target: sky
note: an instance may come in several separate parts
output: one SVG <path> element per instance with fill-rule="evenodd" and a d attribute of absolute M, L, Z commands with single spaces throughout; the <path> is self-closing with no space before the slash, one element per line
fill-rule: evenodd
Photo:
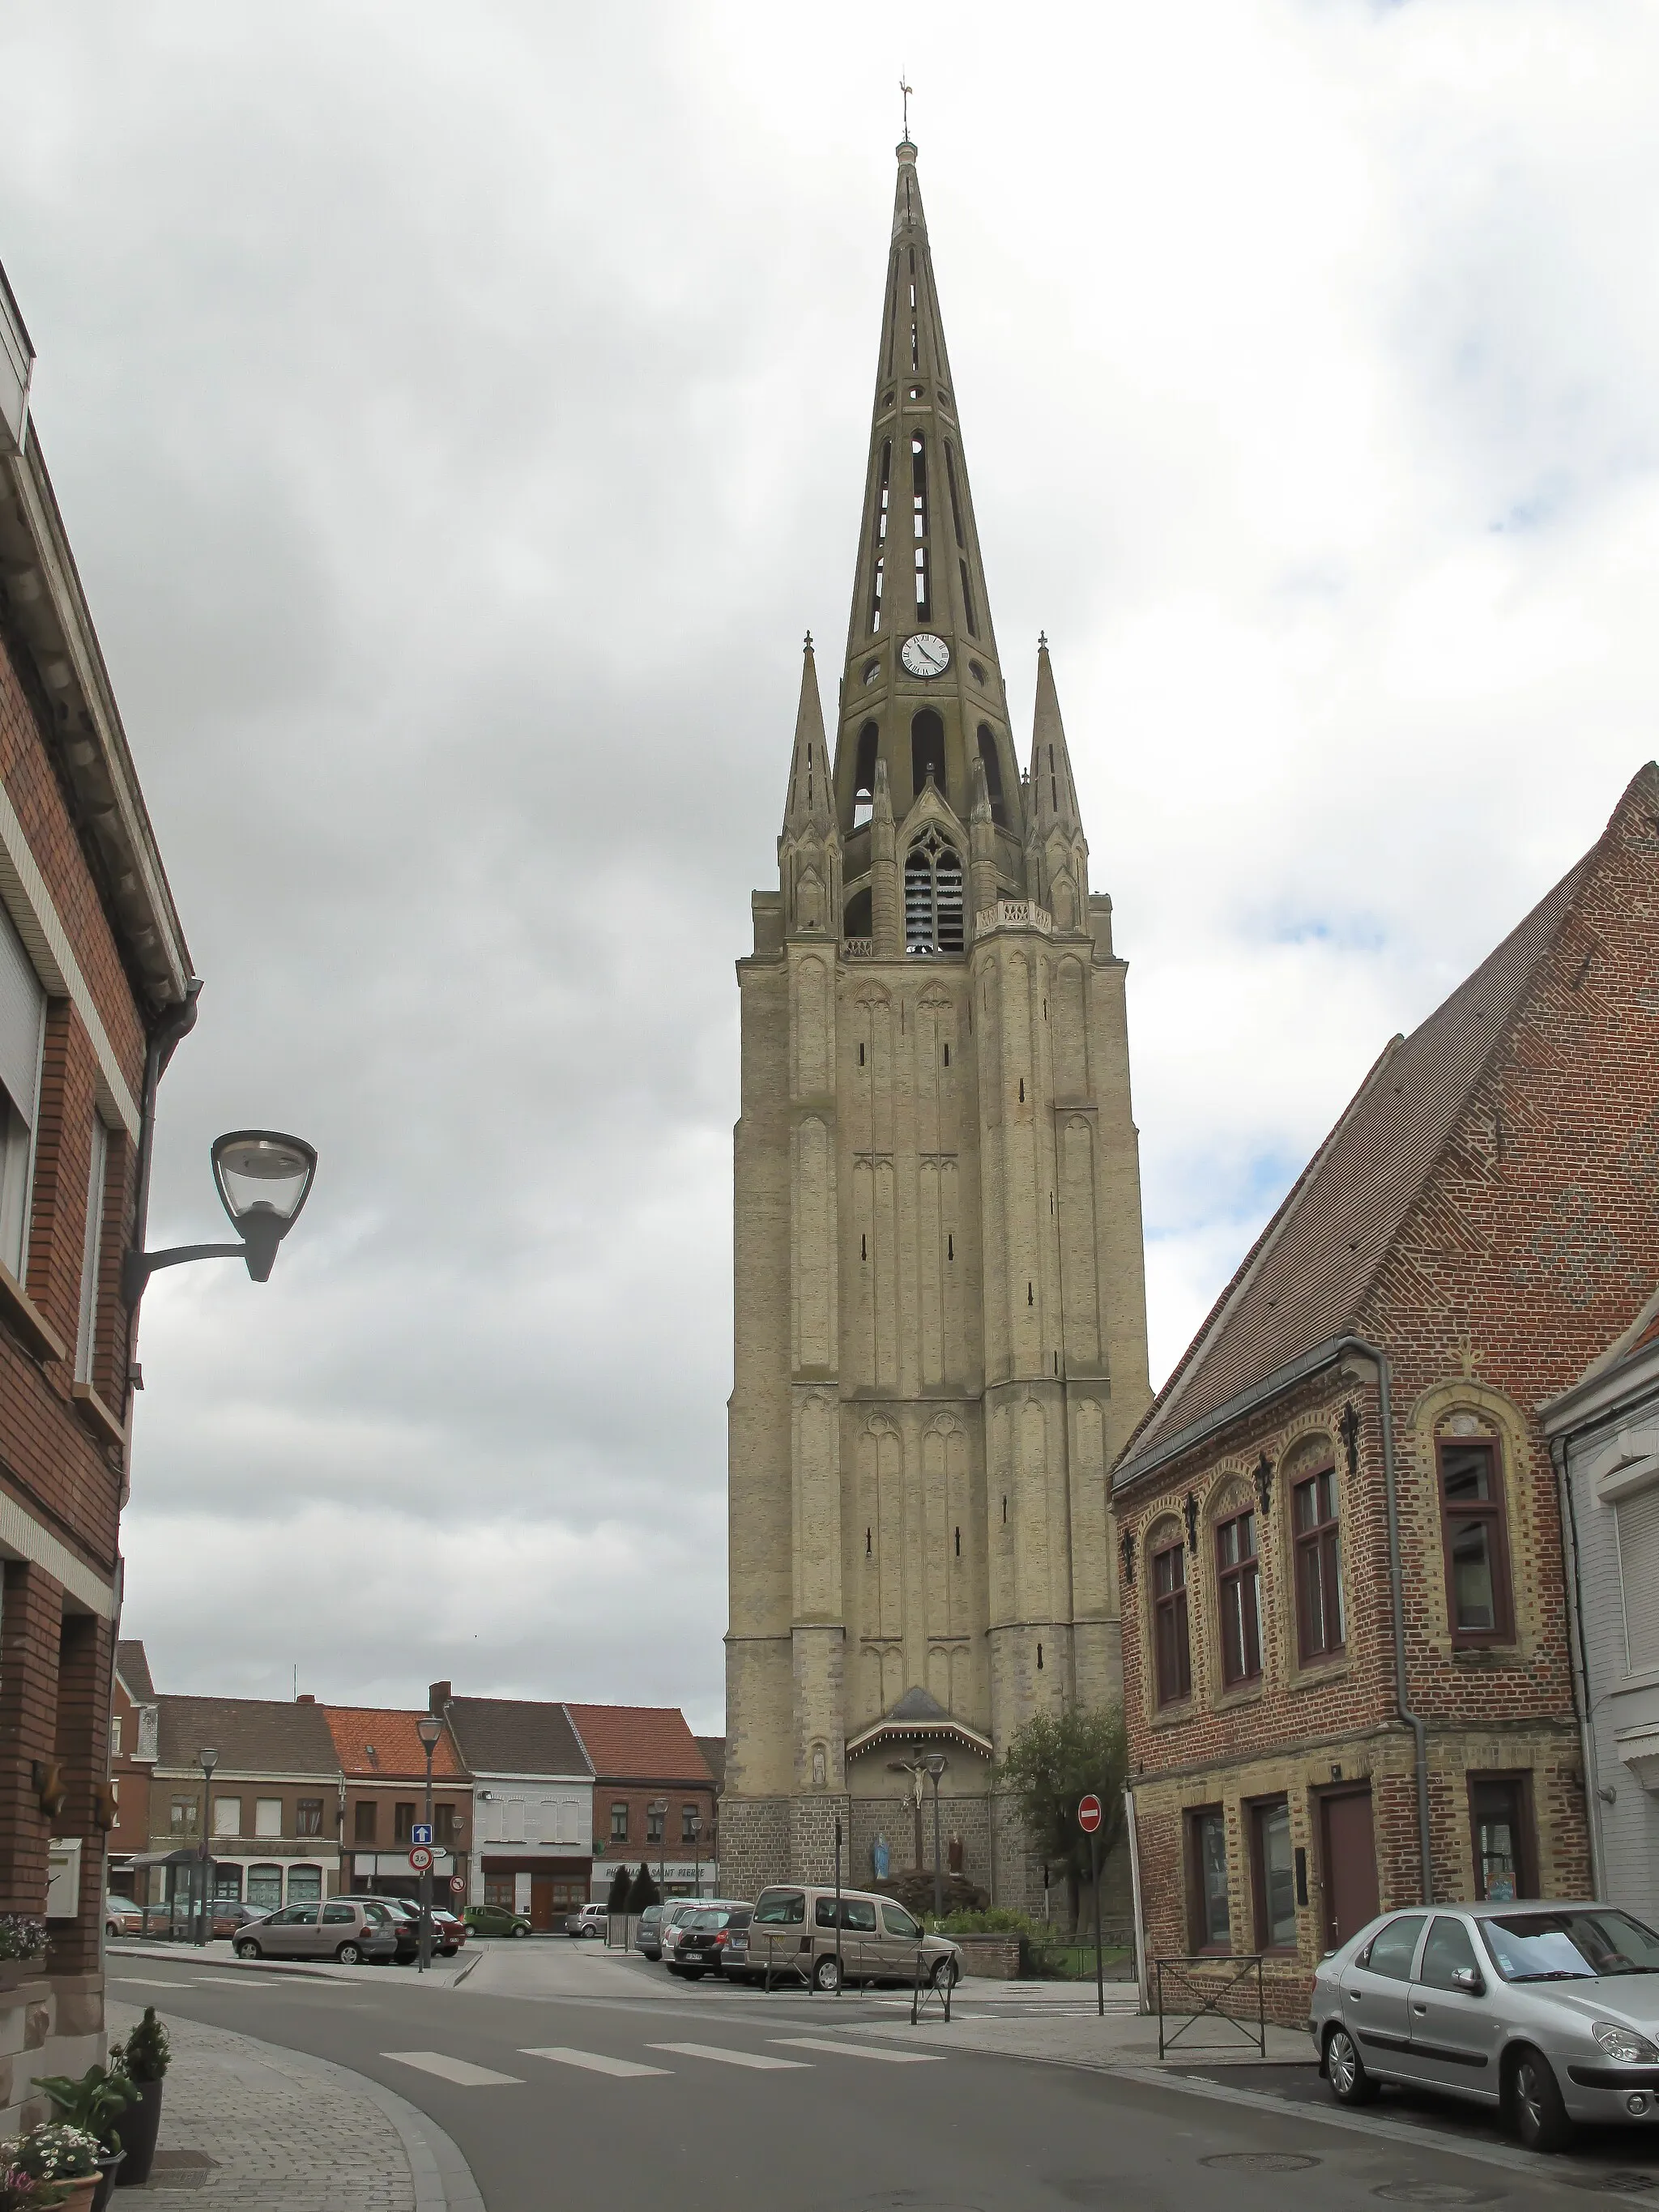
<path fill-rule="evenodd" d="M 1079 7 L 552 0 L 12 0 L 0 17 L 0 252 L 39 353 L 33 405 L 199 974 L 202 1018 L 163 1083 L 151 1242 L 215 1236 L 209 1141 L 248 1124 L 303 1133 L 322 1157 L 312 1200 L 267 1286 L 209 1265 L 156 1277 L 144 1304 L 124 1617 L 166 1690 L 411 1704 L 445 1675 L 462 1692 L 681 1705 L 699 1730 L 723 1727 L 724 1402 L 731 1383 L 730 1162 L 749 893 L 775 876 L 804 630 L 818 635 L 832 700 L 853 577 L 903 72 L 1010 703 L 1028 743 L 1036 633 L 1048 633 L 1092 858 L 1127 959 L 1154 1377 L 1162 1376 L 1388 1036 L 1418 1023 L 1591 842 L 1654 742 L 1659 652 L 1659 16 L 1644 0 L 1094 0 Z"/>

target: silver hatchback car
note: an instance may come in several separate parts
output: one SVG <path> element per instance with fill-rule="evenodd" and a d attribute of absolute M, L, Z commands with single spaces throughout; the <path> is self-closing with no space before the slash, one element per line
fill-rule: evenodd
<path fill-rule="evenodd" d="M 1528 1904 L 1511 1902 L 1410 1909 L 1380 1917 L 1318 1965 L 1309 2022 L 1332 2094 L 1347 2106 L 1370 2101 L 1382 2081 L 1428 2088 L 1504 2111 L 1524 2146 L 1542 2152 L 1565 2148 L 1577 2123 L 1659 2124 L 1659 1936 L 1619 1909 L 1598 1903 Z"/>

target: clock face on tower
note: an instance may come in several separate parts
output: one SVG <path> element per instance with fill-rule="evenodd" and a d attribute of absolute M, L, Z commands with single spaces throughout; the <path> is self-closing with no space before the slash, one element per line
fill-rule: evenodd
<path fill-rule="evenodd" d="M 904 641 L 899 654 L 903 665 L 911 675 L 921 678 L 931 678 L 945 673 L 951 663 L 951 650 L 945 641 L 935 635 L 926 632 L 915 634 Z"/>

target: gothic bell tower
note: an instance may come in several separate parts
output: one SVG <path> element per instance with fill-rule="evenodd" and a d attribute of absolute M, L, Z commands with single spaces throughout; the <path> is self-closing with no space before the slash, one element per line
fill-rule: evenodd
<path fill-rule="evenodd" d="M 1138 1153 L 1130 1105 L 1123 963 L 1113 953 L 1110 899 L 1090 890 L 1087 851 L 1047 644 L 1040 644 L 1030 766 L 1018 773 L 915 164 L 909 138 L 901 143 L 862 515 L 831 762 L 809 636 L 778 854 L 780 889 L 753 895 L 754 952 L 741 961 L 742 1107 L 735 1139 L 735 1379 L 730 1409 L 726 1772 L 720 1820 L 721 1881 L 734 1896 L 780 1879 L 829 1876 L 837 1816 L 848 1842 L 842 1877 L 856 1886 L 886 1856 L 898 1871 L 921 1850 L 913 1808 L 921 1760 L 944 1751 L 945 1816 L 970 1878 L 1005 1902 L 1025 1902 L 1030 1878 L 1020 1838 L 994 1826 L 989 1765 L 1031 1714 L 1116 1698 L 1121 1678 L 1107 1468 L 1148 1400 Z"/>

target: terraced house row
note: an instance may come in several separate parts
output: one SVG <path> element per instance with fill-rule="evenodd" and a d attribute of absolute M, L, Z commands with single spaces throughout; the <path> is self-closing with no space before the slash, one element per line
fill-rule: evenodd
<path fill-rule="evenodd" d="M 108 1875 L 112 1891 L 185 1914 L 205 1859 L 213 1896 L 266 1910 L 342 1893 L 416 1895 L 409 1853 L 425 1806 L 425 1755 L 416 1730 L 422 1711 L 321 1705 L 307 1693 L 289 1701 L 157 1694 L 143 1644 L 124 1641 L 118 1649 L 111 1740 L 116 1810 Z M 550 1929 L 574 1906 L 606 1893 L 616 1864 L 648 1859 L 671 1893 L 712 1892 L 717 1870 L 716 1782 L 703 1748 L 678 1710 L 454 1696 L 450 1682 L 432 1685 L 428 1709 L 445 1722 L 433 1758 L 433 1824 L 439 1877 L 462 1902 L 506 1904 Z M 202 1765 L 204 1749 L 215 1753 L 210 1779 Z"/>
<path fill-rule="evenodd" d="M 1316 1957 L 1382 1908 L 1427 1899 L 1582 1894 L 1595 1885 L 1585 1758 L 1595 1756 L 1573 1612 L 1581 1579 L 1551 1435 L 1589 1425 L 1582 1379 L 1640 1348 L 1631 1333 L 1659 1283 L 1659 769 L 1636 776 L 1596 845 L 1427 1022 L 1390 1043 L 1237 1273 L 1121 1456 L 1113 1476 L 1128 1729 L 1149 1949 L 1163 1955 L 1260 1954 L 1279 2016 L 1299 2019 Z M 1659 1665 L 1659 1436 L 1615 1389 L 1595 1477 L 1624 1484 L 1626 1544 L 1596 1539 L 1605 1698 Z M 1638 1802 L 1659 1778 L 1659 1707 L 1626 1729 L 1627 1765 L 1606 1729 L 1596 1786 Z"/>

